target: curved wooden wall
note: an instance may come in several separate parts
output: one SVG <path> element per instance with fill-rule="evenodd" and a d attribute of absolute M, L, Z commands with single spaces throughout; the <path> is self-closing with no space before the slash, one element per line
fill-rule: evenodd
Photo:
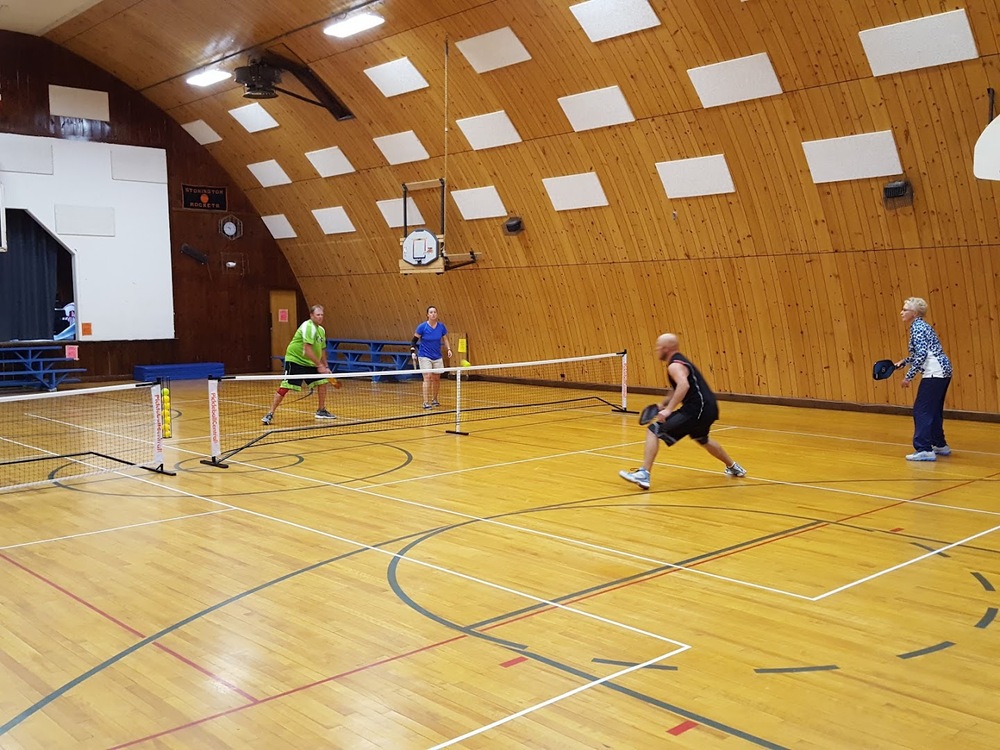
<path fill-rule="evenodd" d="M 987 119 L 987 86 L 1000 86 L 999 0 L 965 2 L 980 57 L 972 61 L 874 78 L 858 38 L 860 30 L 951 10 L 950 2 L 869 0 L 792 4 L 766 0 L 651 0 L 662 23 L 656 28 L 592 44 L 568 11 L 568 0 L 450 0 L 434 3 L 387 0 L 378 5 L 387 23 L 355 40 L 334 41 L 321 33 L 329 3 L 297 2 L 251 4 L 220 0 L 206 21 L 194 21 L 201 1 L 109 0 L 56 30 L 50 37 L 122 77 L 181 122 L 205 119 L 224 139 L 208 147 L 264 214 L 286 213 L 299 237 L 279 242 L 308 298 L 334 307 L 328 328 L 343 336 L 405 338 L 432 302 L 453 331 L 469 333 L 476 361 L 521 360 L 630 349 L 635 382 L 660 385 L 664 374 L 649 354 L 653 337 L 673 329 L 720 392 L 872 403 L 910 404 L 912 394 L 870 379 L 871 361 L 903 354 L 907 337 L 896 315 L 905 296 L 923 295 L 957 371 L 949 406 L 976 411 L 1000 412 L 1000 345 L 995 334 L 1000 284 L 1000 184 L 976 181 L 971 171 L 973 145 Z M 448 68 L 449 148 L 447 176 L 452 189 L 496 185 L 509 211 L 525 218 L 526 232 L 506 238 L 497 219 L 465 222 L 449 199 L 449 250 L 482 252 L 480 264 L 438 277 L 399 276 L 399 230 L 388 230 L 374 202 L 400 195 L 400 183 L 444 174 L 444 41 L 464 39 L 510 25 L 533 59 L 478 76 L 453 45 Z M 231 83 L 204 91 L 185 85 L 181 75 L 234 51 L 267 41 L 307 62 L 358 116 L 339 124 L 323 111 L 285 96 L 263 104 L 282 126 L 250 136 L 226 112 L 247 103 Z M 912 207 L 886 210 L 880 198 L 886 178 L 813 185 L 801 142 L 891 129 L 915 197 Z M 767 51 L 784 91 L 783 95 L 703 110 L 686 69 Z M 654 166 L 657 161 L 725 153 L 737 190 L 731 195 L 671 200 L 666 197 Z M 613 84 L 620 86 L 637 119 L 634 123 L 574 134 L 556 99 Z M 557 213 L 551 209 L 541 178 L 596 170 L 610 202 L 607 207 Z M 520 144 L 473 152 L 453 121 L 505 109 L 524 139 Z M 363 73 L 365 68 L 406 55 L 420 69 L 430 87 L 386 100 Z M 413 129 L 431 154 L 427 161 L 389 167 L 371 138 Z M 344 151 L 358 172 L 319 179 L 303 153 L 335 145 Z M 323 236 L 309 209 L 344 205 L 358 232 Z M 245 164 L 276 158 L 294 182 L 262 190 Z M 436 216 L 435 197 L 417 194 L 425 217 Z M 229 68 L 246 63 L 243 53 L 230 59 Z"/>
<path fill-rule="evenodd" d="M 252 372 L 270 369 L 270 288 L 299 289 L 288 264 L 250 202 L 210 154 L 158 108 L 106 72 L 45 39 L 0 30 L 0 89 L 3 99 L 0 128 L 5 132 L 96 141 L 166 149 L 167 158 L 174 302 L 175 338 L 171 340 L 108 342 L 80 341 L 80 366 L 87 368 L 87 376 L 131 377 L 135 364 L 223 361 L 227 372 Z M 112 122 L 54 117 L 49 114 L 49 84 L 108 91 Z M 218 224 L 224 213 L 186 210 L 181 207 L 181 184 L 229 186 L 229 213 L 242 218 L 246 234 L 237 247 L 219 235 Z M 221 264 L 222 253 L 243 253 L 248 271 L 245 276 L 226 275 Z M 209 263 L 203 266 L 179 252 L 185 242 L 209 257 Z"/>

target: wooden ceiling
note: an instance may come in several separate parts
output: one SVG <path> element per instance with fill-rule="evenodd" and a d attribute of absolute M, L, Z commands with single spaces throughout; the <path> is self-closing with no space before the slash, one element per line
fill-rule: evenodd
<path fill-rule="evenodd" d="M 437 300 L 445 317 L 477 339 L 483 359 L 543 357 L 647 345 L 660 329 L 676 327 L 697 338 L 719 390 L 840 400 L 904 402 L 906 396 L 873 389 L 865 364 L 899 348 L 901 335 L 891 318 L 903 296 L 928 295 L 946 333 L 975 360 L 987 392 L 965 397 L 966 408 L 1000 410 L 1000 348 L 967 323 L 999 304 L 995 282 L 973 297 L 960 290 L 976 281 L 962 263 L 998 277 L 988 249 L 1000 245 L 1000 189 L 971 177 L 972 148 L 987 118 L 987 87 L 1000 83 L 1000 0 L 969 0 L 962 5 L 936 0 L 841 0 L 831 3 L 790 3 L 778 0 L 650 0 L 660 26 L 592 44 L 569 9 L 577 0 L 385 0 L 367 5 L 387 20 L 382 26 L 342 41 L 322 34 L 330 19 L 362 4 L 345 0 L 106 0 L 49 33 L 48 37 L 112 72 L 183 123 L 204 119 L 223 139 L 207 146 L 264 215 L 286 214 L 299 236 L 279 242 L 311 300 L 339 300 L 344 334 L 398 338 L 415 324 L 424 305 Z M 400 196 L 400 183 L 445 176 L 454 190 L 495 184 L 509 212 L 524 216 L 527 232 L 511 239 L 500 234 L 500 220 L 463 221 L 453 201 L 448 201 L 450 251 L 480 250 L 481 262 L 474 268 L 425 279 L 399 278 L 399 230 L 387 227 L 375 201 Z M 227 112 L 248 102 L 232 81 L 199 90 L 183 82 L 186 76 L 214 63 L 231 70 L 265 48 L 306 63 L 356 114 L 356 119 L 338 123 L 324 110 L 286 96 L 262 103 L 281 126 L 250 135 Z M 950 10 L 965 7 L 978 50 L 978 59 L 873 78 L 858 32 Z M 915 185 L 915 206 L 890 212 L 881 205 L 882 178 L 813 185 L 801 142 L 891 129 L 906 176 Z M 687 69 L 767 52 L 784 92 L 778 96 L 704 109 Z M 737 190 L 733 194 L 668 200 L 654 165 L 658 161 L 725 153 Z M 637 120 L 628 124 L 575 133 L 558 103 L 559 97 L 619 85 Z M 509 26 L 531 54 L 531 60 L 478 75 L 453 43 Z M 608 207 L 555 212 L 542 185 L 543 177 L 597 171 L 608 198 Z M 524 140 L 511 146 L 474 151 L 454 121 L 503 109 Z M 406 55 L 430 84 L 427 88 L 386 99 L 363 71 Z M 413 129 L 431 158 L 390 167 L 372 138 Z M 357 171 L 322 180 L 303 154 L 339 146 Z M 324 236 L 309 210 L 343 205 L 358 231 Z M 262 189 L 246 165 L 276 158 L 292 183 Z M 543 329 L 527 341 L 510 319 L 526 313 Z M 652 363 L 638 363 L 639 378 L 652 385 L 662 377 Z M 847 345 L 859 372 L 837 372 Z M 418 199 L 425 218 L 437 215 L 433 196 Z M 445 76 L 445 41 L 452 43 Z"/>

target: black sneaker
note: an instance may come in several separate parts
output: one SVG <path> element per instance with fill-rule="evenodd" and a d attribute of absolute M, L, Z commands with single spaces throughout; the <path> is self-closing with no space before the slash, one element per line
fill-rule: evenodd
<path fill-rule="evenodd" d="M 332 414 L 325 409 L 321 409 L 316 411 L 315 416 L 316 419 L 336 419 L 336 416 Z"/>

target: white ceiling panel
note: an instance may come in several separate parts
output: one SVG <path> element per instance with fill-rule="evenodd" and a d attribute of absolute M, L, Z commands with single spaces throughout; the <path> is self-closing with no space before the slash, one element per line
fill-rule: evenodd
<path fill-rule="evenodd" d="M 374 142 L 390 164 L 394 165 L 413 162 L 428 159 L 429 155 L 413 130 L 375 138 Z"/>
<path fill-rule="evenodd" d="M 526 61 L 532 59 L 530 54 L 510 27 L 505 27 L 490 32 L 456 42 L 457 47 L 476 72 L 480 74 Z"/>
<path fill-rule="evenodd" d="M 350 173 L 356 170 L 338 146 L 305 153 L 306 157 L 311 163 L 321 177 L 327 177 Z"/>
<path fill-rule="evenodd" d="M 613 86 L 563 97 L 558 100 L 574 131 L 578 132 L 626 123 L 633 122 L 635 118 L 619 86 Z"/>
<path fill-rule="evenodd" d="M 725 157 L 721 155 L 716 155 L 661 162 L 657 163 L 656 167 L 667 195 L 671 199 L 733 193 L 735 188 Z"/>
<path fill-rule="evenodd" d="M 342 206 L 317 209 L 313 209 L 311 212 L 324 233 L 328 235 L 355 232 L 355 227 Z"/>
<path fill-rule="evenodd" d="M 563 211 L 592 207 L 607 206 L 608 202 L 597 173 L 591 172 L 543 179 L 543 184 L 555 211 Z"/>
<path fill-rule="evenodd" d="M 501 110 L 496 112 L 468 118 L 458 119 L 456 123 L 471 146 L 475 150 L 479 150 L 517 143 L 522 140 L 516 128 L 505 111 Z"/>
<path fill-rule="evenodd" d="M 469 220 L 502 217 L 507 216 L 507 211 L 495 186 L 491 186 L 451 191 L 451 195 L 464 219 Z"/>
<path fill-rule="evenodd" d="M 367 69 L 364 72 L 386 98 L 395 96 L 425 88 L 430 85 L 407 57 L 399 59 Z"/>
<path fill-rule="evenodd" d="M 289 239 L 298 237 L 296 233 L 286 216 L 283 214 L 261 216 L 263 221 L 274 239 Z"/>
<path fill-rule="evenodd" d="M 198 120 L 187 123 L 181 125 L 200 145 L 205 145 L 221 141 L 222 137 L 203 120 Z"/>
<path fill-rule="evenodd" d="M 706 108 L 782 94 L 782 89 L 768 55 L 763 53 L 745 57 L 721 62 L 687 70 L 688 74 L 704 107 Z"/>
<path fill-rule="evenodd" d="M 253 133 L 273 128 L 278 127 L 278 122 L 258 103 L 255 102 L 251 104 L 230 110 L 229 112 L 248 132 Z"/>
<path fill-rule="evenodd" d="M 903 173 L 892 131 L 880 131 L 872 133 L 806 142 L 802 145 L 815 184 L 898 175 Z"/>
<path fill-rule="evenodd" d="M 403 226 L 403 198 L 396 198 L 377 201 L 377 205 L 387 224 L 391 228 L 398 228 Z M 421 227 L 424 225 L 424 220 L 413 198 L 407 197 L 407 228 Z"/>
<path fill-rule="evenodd" d="M 859 35 L 874 77 L 978 58 L 978 52 L 965 9 L 952 11 L 862 31 Z"/>
<path fill-rule="evenodd" d="M 248 169 L 252 172 L 262 187 L 269 187 L 278 185 L 291 184 L 291 180 L 277 161 L 273 159 L 266 161 L 247 165 Z"/>
<path fill-rule="evenodd" d="M 660 25 L 660 20 L 648 0 L 590 0 L 569 7 L 592 43 L 632 33 Z"/>

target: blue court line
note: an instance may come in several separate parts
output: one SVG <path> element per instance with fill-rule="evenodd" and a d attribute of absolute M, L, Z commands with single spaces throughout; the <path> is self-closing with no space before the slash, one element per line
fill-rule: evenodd
<path fill-rule="evenodd" d="M 998 609 L 995 607 L 989 607 L 984 614 L 980 621 L 974 626 L 977 628 L 984 629 L 992 623 L 998 614 Z"/>
<path fill-rule="evenodd" d="M 594 663 L 616 666 L 631 667 L 637 666 L 638 663 L 599 658 L 596 657 L 591 660 Z M 668 671 L 674 671 L 678 670 L 678 666 L 670 665 L 652 664 L 644 667 L 642 669 Z"/>
<path fill-rule="evenodd" d="M 972 572 L 971 574 L 977 579 L 986 591 L 991 592 L 996 590 L 993 585 L 987 578 L 978 572 Z"/>
<path fill-rule="evenodd" d="M 827 671 L 837 670 L 840 668 L 836 665 L 819 665 L 815 666 L 786 667 L 776 668 L 756 668 L 754 672 L 760 674 L 802 673 L 808 672 Z"/>
<path fill-rule="evenodd" d="M 900 659 L 909 659 L 925 655 L 948 648 L 955 645 L 955 642 L 944 641 L 943 642 L 914 651 L 897 655 Z"/>

